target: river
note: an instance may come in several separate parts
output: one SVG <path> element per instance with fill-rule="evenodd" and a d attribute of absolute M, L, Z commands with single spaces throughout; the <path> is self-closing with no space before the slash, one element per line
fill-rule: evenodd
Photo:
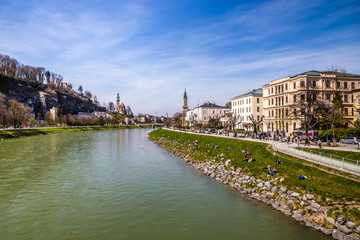
<path fill-rule="evenodd" d="M 146 129 L 108 131 L 58 134 L 0 141 L 0 239 L 10 240 L 15 239 L 179 239 L 289 239 L 293 240 L 332 239 L 319 232 L 301 225 L 291 218 L 262 203 L 247 198 L 235 191 L 198 172 L 176 157 L 146 139 Z"/>

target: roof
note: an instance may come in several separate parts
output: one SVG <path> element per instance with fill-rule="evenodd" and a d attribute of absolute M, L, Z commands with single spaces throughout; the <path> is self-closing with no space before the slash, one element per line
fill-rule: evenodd
<path fill-rule="evenodd" d="M 186 88 L 184 92 L 184 97 L 182 98 L 186 99 L 184 98 L 188 99 L 187 98 Z"/>
<path fill-rule="evenodd" d="M 207 102 L 203 104 L 198 107 L 205 107 L 220 108 L 225 108 L 222 106 L 217 105 L 214 103 Z"/>
<path fill-rule="evenodd" d="M 255 89 L 246 91 L 243 93 L 231 99 L 233 99 L 241 97 L 248 95 L 253 95 L 257 94 L 262 95 L 263 93 L 263 92 L 262 88 L 257 88 L 259 89 Z"/>
<path fill-rule="evenodd" d="M 124 103 L 121 103 L 120 107 L 126 108 L 125 107 Z"/>
<path fill-rule="evenodd" d="M 360 75 L 356 74 L 347 73 L 343 73 L 335 71 L 321 71 L 312 70 L 299 74 L 292 76 L 292 78 L 301 75 L 316 76 L 320 76 L 322 74 L 334 74 L 338 77 L 347 77 L 360 78 Z"/>

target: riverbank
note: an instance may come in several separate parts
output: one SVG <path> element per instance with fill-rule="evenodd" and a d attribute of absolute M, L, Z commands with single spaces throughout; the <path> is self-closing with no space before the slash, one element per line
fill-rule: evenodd
<path fill-rule="evenodd" d="M 56 134 L 60 133 L 75 132 L 94 131 L 111 130 L 123 129 L 127 129 L 140 128 L 137 126 L 80 126 L 78 127 L 65 127 L 43 128 L 24 129 L 8 130 L 4 130 L 0 131 L 0 140 L 10 139 L 15 138 L 32 136 L 41 135 Z"/>
<path fill-rule="evenodd" d="M 197 135 L 168 131 L 162 129 L 149 133 L 149 139 L 168 151 L 178 156 L 205 174 L 253 198 L 263 202 L 309 226 L 321 231 L 325 234 L 331 235 L 336 239 L 360 239 L 360 213 L 359 208 L 360 186 L 358 178 L 321 166 L 273 152 L 266 144 L 262 143 Z M 272 176 L 263 168 L 269 165 L 273 168 L 276 167 L 278 173 Z M 251 162 L 244 162 L 244 152 L 249 152 L 251 157 L 257 161 Z M 307 176 L 306 180 L 300 180 L 298 175 Z M 278 159 L 282 162 L 281 166 L 275 164 Z"/>

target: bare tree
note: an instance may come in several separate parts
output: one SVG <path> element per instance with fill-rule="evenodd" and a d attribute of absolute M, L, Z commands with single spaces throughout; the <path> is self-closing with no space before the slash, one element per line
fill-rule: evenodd
<path fill-rule="evenodd" d="M 79 93 L 83 94 L 83 87 L 80 85 L 78 89 Z"/>
<path fill-rule="evenodd" d="M 227 120 L 229 127 L 230 125 L 230 129 L 234 132 L 235 132 L 236 127 L 243 122 L 243 118 L 241 116 L 231 112 L 227 114 L 226 115 Z"/>
<path fill-rule="evenodd" d="M 93 101 L 95 105 L 99 105 L 99 103 L 98 99 L 96 95 L 94 95 L 93 100 Z"/>
<path fill-rule="evenodd" d="M 180 127 L 182 123 L 182 116 L 183 114 L 179 112 L 178 112 L 174 114 L 173 117 L 173 125 L 178 126 L 176 127 Z"/>
<path fill-rule="evenodd" d="M 8 118 L 8 113 L 6 105 L 6 96 L 4 94 L 0 93 L 0 125 L 5 126 Z"/>
<path fill-rule="evenodd" d="M 91 92 L 86 90 L 85 92 L 85 96 L 90 99 L 92 98 L 92 96 Z"/>
<path fill-rule="evenodd" d="M 263 116 L 258 116 L 260 115 L 254 116 L 252 113 L 250 116 L 251 125 L 253 129 L 253 131 L 256 137 L 257 135 L 257 131 L 261 129 L 262 129 Z"/>
<path fill-rule="evenodd" d="M 115 110 L 115 106 L 113 102 L 109 102 L 108 105 L 108 111 L 110 112 L 114 112 Z"/>
<path fill-rule="evenodd" d="M 126 112 L 128 116 L 133 116 L 133 114 L 132 110 L 130 106 L 127 106 Z"/>
<path fill-rule="evenodd" d="M 26 106 L 25 105 L 14 100 L 10 100 L 8 101 L 9 107 L 9 117 L 14 127 L 19 126 L 21 126 L 29 117 L 30 108 Z"/>

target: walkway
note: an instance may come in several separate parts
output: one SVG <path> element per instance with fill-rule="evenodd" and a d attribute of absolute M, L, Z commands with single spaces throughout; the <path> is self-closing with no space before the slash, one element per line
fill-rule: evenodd
<path fill-rule="evenodd" d="M 270 140 L 261 140 L 254 138 L 243 138 L 234 138 L 236 139 L 266 143 L 271 144 L 273 149 L 292 156 L 311 162 L 331 168 L 358 176 L 360 176 L 360 168 L 358 160 L 344 159 L 330 155 L 326 156 L 325 154 L 319 155 L 314 153 L 314 151 L 310 149 L 308 150 L 300 150 L 295 148 L 299 146 L 293 143 L 289 144 Z M 334 148 L 335 147 L 322 146 L 323 149 L 346 151 L 360 152 L 358 149 L 353 148 L 349 149 L 348 146 L 341 146 Z M 194 132 L 186 131 L 186 133 L 191 134 L 203 135 L 210 136 L 235 139 L 233 138 L 235 137 L 214 134 L 198 133 Z M 168 128 L 163 129 L 180 132 L 185 132 L 181 130 L 176 130 Z M 310 146 L 310 148 L 318 149 L 317 145 L 315 146 Z"/>

